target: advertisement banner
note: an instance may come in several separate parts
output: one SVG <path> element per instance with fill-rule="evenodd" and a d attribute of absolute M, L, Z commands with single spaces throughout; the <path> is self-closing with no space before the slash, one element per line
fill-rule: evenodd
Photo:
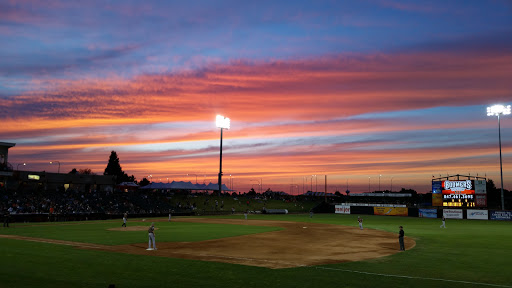
<path fill-rule="evenodd" d="M 432 181 L 432 193 L 435 194 L 441 194 L 442 192 L 442 181 Z"/>
<path fill-rule="evenodd" d="M 432 206 L 443 206 L 443 195 L 439 193 L 437 194 L 432 194 Z"/>
<path fill-rule="evenodd" d="M 408 216 L 408 208 L 400 207 L 374 207 L 374 215 L 379 215 L 398 216 Z"/>
<path fill-rule="evenodd" d="M 419 217 L 424 218 L 437 218 L 437 209 L 419 209 Z"/>
<path fill-rule="evenodd" d="M 335 205 L 335 213 L 340 214 L 350 214 L 350 206 L 346 205 Z"/>
<path fill-rule="evenodd" d="M 512 211 L 491 211 L 490 219 L 493 220 L 506 220 L 511 221 L 512 219 Z"/>
<path fill-rule="evenodd" d="M 459 209 L 443 209 L 443 216 L 448 219 L 463 219 L 463 210 Z"/>
<path fill-rule="evenodd" d="M 487 207 L 487 195 L 485 194 L 476 194 L 475 197 L 475 206 L 478 207 Z"/>
<path fill-rule="evenodd" d="M 484 220 L 488 220 L 488 210 L 478 210 L 468 209 L 467 212 L 467 219 L 475 219 Z"/>
<path fill-rule="evenodd" d="M 474 181 L 475 185 L 475 194 L 486 194 L 486 181 L 484 180 L 476 180 Z"/>

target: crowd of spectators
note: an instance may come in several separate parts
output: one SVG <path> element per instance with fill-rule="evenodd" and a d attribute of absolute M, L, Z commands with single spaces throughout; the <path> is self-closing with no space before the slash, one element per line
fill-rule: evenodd
<path fill-rule="evenodd" d="M 36 214 L 41 213 L 64 214 L 88 214 L 92 213 L 115 214 L 124 214 L 122 213 L 137 214 L 166 213 L 175 208 L 165 195 L 150 193 L 127 193 L 118 191 L 112 192 L 101 192 L 95 191 L 81 192 L 71 189 L 56 191 L 8 191 L 3 188 L 0 192 L 0 211 L 6 211 L 11 214 L 20 214 L 27 213 Z"/>

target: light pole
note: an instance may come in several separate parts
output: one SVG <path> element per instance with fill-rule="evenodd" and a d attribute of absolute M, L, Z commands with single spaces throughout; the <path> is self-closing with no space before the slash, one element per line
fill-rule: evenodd
<path fill-rule="evenodd" d="M 506 106 L 502 105 L 493 105 L 495 106 L 487 107 L 487 116 L 497 116 L 498 118 L 499 143 L 500 168 L 501 184 L 501 198 L 502 210 L 505 210 L 504 198 L 503 183 L 502 159 L 501 144 L 501 138 L 500 119 L 500 115 L 507 115 L 511 114 L 511 106 L 509 105 Z"/>
<path fill-rule="evenodd" d="M 370 194 L 370 177 L 368 177 L 368 188 L 369 186 L 368 191 Z"/>
<path fill-rule="evenodd" d="M 195 174 L 187 174 L 187 176 L 192 175 L 196 177 L 196 185 L 197 183 L 197 175 Z"/>
<path fill-rule="evenodd" d="M 51 164 L 56 163 L 58 163 L 58 173 L 60 173 L 60 162 L 58 161 L 52 161 L 48 162 Z"/>
<path fill-rule="evenodd" d="M 317 181 L 317 175 L 312 175 L 312 177 L 315 177 L 315 192 L 319 191 L 318 190 Z"/>
<path fill-rule="evenodd" d="M 230 127 L 230 119 L 226 117 L 217 114 L 216 119 L 216 126 L 221 129 L 220 130 L 220 161 L 218 179 L 219 190 L 219 194 L 223 193 L 222 192 L 222 186 L 221 188 L 222 182 L 222 150 L 223 130 L 225 129 L 229 129 Z"/>
<path fill-rule="evenodd" d="M 391 188 L 390 192 L 394 191 L 393 190 L 392 188 L 393 182 L 393 178 L 395 177 L 391 177 Z"/>
<path fill-rule="evenodd" d="M 258 184 L 260 187 L 259 191 L 260 189 L 260 195 L 262 191 L 262 187 L 261 189 L 262 185 L 262 181 L 261 183 L 260 180 L 254 179 L 256 180 L 251 180 L 249 181 L 254 181 L 258 182 Z"/>
<path fill-rule="evenodd" d="M 379 175 L 379 193 L 381 191 L 380 180 L 382 175 Z"/>
<path fill-rule="evenodd" d="M 15 170 L 19 171 L 19 166 L 21 165 L 26 166 L 26 163 L 20 163 L 18 164 L 17 165 L 17 169 Z"/>

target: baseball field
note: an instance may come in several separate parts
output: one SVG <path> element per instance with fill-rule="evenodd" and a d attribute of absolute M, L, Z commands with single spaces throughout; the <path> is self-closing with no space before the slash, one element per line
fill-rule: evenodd
<path fill-rule="evenodd" d="M 117 287 L 398 287 L 512 287 L 512 223 L 504 221 L 448 220 L 446 229 L 440 228 L 441 220 L 435 219 L 364 215 L 364 230 L 359 229 L 355 215 L 317 214 L 310 219 L 309 215 L 249 215 L 249 220 L 244 220 L 242 215 L 206 217 L 174 217 L 170 223 L 165 218 L 143 219 L 129 219 L 127 228 L 121 227 L 122 220 L 45 223 L 12 223 L 10 228 L 0 228 L 0 287 L 109 287 L 112 283 Z M 155 222 L 158 251 L 147 251 L 148 240 L 147 229 L 151 223 Z M 406 251 L 398 252 L 398 228 L 404 226 Z"/>

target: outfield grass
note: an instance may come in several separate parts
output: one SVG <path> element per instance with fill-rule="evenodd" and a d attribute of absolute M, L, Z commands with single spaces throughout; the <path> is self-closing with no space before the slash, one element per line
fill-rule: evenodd
<path fill-rule="evenodd" d="M 512 222 L 466 220 L 447 220 L 447 229 L 439 229 L 441 221 L 437 219 L 430 219 L 384 216 L 363 216 L 365 229 L 375 229 L 398 232 L 398 225 L 404 226 L 406 236 L 413 237 L 417 244 L 415 248 L 403 253 L 367 261 L 275 270 L 264 268 L 230 264 L 77 249 L 73 247 L 0 238 L 0 287 L 106 287 L 112 283 L 119 287 L 373 287 L 512 287 L 512 275 L 509 271 L 512 257 Z M 0 230 L 0 234 L 10 234 L 113 245 L 131 243 L 145 243 L 148 236 L 140 232 L 127 232 L 105 231 L 110 226 L 119 227 L 121 222 L 91 221 L 84 225 L 55 225 L 42 224 L 30 226 L 26 225 Z M 233 225 L 167 222 L 156 222 L 162 229 L 157 233 L 160 241 L 197 241 L 267 231 L 273 227 L 257 227 L 245 225 Z M 250 215 L 250 219 L 295 221 L 357 226 L 357 215 L 330 215 L 317 214 L 311 219 L 306 215 Z M 223 217 L 241 219 L 239 215 Z M 139 225 L 133 219 L 128 225 Z M 111 236 L 105 236 L 105 232 L 113 232 Z M 167 234 L 164 230 L 172 231 Z"/>

